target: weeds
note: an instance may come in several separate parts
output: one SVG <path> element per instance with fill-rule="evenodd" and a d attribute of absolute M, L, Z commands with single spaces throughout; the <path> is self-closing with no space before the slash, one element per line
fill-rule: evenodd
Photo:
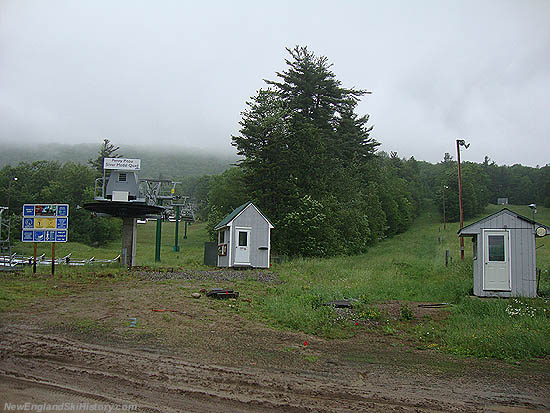
<path fill-rule="evenodd" d="M 414 314 L 412 310 L 409 306 L 408 304 L 402 304 L 400 307 L 400 320 L 404 321 L 408 321 L 413 319 L 414 318 Z"/>

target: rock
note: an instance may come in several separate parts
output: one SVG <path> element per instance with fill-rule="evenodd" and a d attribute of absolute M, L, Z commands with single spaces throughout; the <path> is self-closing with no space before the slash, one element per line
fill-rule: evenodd
<path fill-rule="evenodd" d="M 201 294 L 199 293 L 192 293 L 191 296 L 196 299 L 197 299 L 201 297 Z"/>

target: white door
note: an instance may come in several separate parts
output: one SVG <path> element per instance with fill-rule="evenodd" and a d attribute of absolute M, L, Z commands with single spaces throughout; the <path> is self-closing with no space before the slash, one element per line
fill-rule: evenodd
<path fill-rule="evenodd" d="M 509 232 L 505 230 L 484 230 L 484 250 L 483 289 L 487 290 L 510 291 L 510 263 Z"/>
<path fill-rule="evenodd" d="M 235 264 L 250 264 L 250 230 L 246 229 L 236 229 L 236 233 L 235 260 Z"/>

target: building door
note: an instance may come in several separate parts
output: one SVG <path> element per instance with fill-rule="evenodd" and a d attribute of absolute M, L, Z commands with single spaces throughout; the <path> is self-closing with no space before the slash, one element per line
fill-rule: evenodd
<path fill-rule="evenodd" d="M 484 230 L 484 251 L 483 290 L 511 291 L 510 268 L 510 263 L 509 232 L 505 230 Z"/>
<path fill-rule="evenodd" d="M 237 238 L 235 255 L 235 264 L 250 264 L 250 229 L 236 229 L 236 234 Z"/>

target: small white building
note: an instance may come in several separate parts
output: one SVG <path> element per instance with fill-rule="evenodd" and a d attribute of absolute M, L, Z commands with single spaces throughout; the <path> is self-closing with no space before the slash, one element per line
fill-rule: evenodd
<path fill-rule="evenodd" d="M 237 208 L 229 214 L 214 228 L 217 232 L 217 243 L 218 247 L 217 266 L 222 267 L 242 267 L 269 268 L 270 264 L 270 252 L 271 248 L 270 239 L 270 233 L 273 226 L 261 211 L 251 202 L 247 202 Z"/>
<path fill-rule="evenodd" d="M 550 227 L 539 223 L 518 214 L 505 208 L 500 211 L 462 228 L 457 234 L 462 237 L 472 237 L 473 245 L 473 259 L 474 295 L 482 297 L 537 297 L 536 256 L 535 236 L 541 237 L 550 233 Z"/>

